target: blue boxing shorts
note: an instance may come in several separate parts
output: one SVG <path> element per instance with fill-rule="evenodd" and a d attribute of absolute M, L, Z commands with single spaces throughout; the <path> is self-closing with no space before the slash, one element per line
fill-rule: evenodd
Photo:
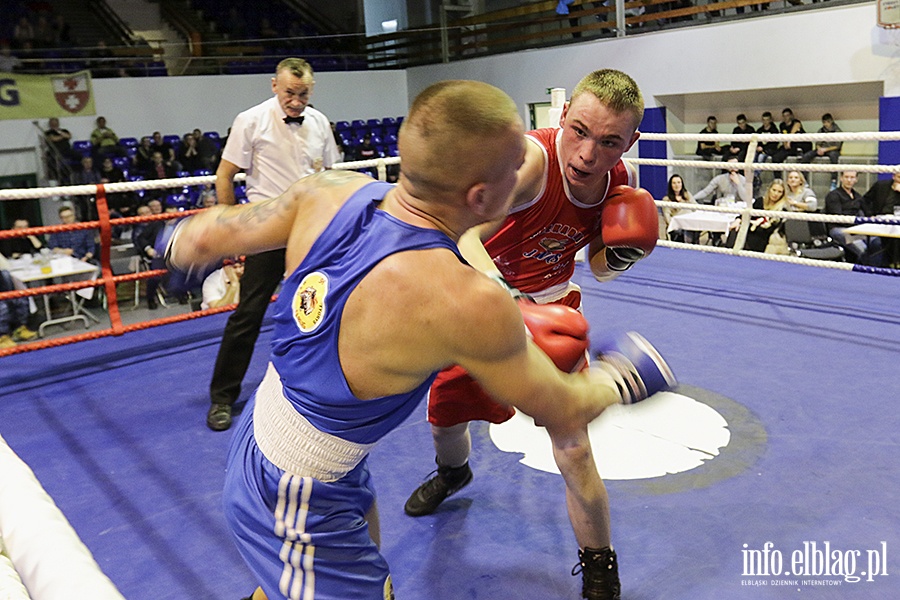
<path fill-rule="evenodd" d="M 232 439 L 228 459 L 224 492 L 225 516 L 241 555 L 258 579 L 258 583 L 270 600 L 285 598 L 293 600 L 388 600 L 394 597 L 387 563 L 370 537 L 365 517 L 375 498 L 366 459 L 336 481 L 324 482 L 314 477 L 293 475 L 276 466 L 263 455 L 254 436 L 254 409 L 257 399 L 255 395 L 245 409 Z"/>

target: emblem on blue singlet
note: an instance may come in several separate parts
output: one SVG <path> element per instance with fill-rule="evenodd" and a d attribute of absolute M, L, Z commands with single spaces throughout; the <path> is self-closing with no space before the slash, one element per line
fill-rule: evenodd
<path fill-rule="evenodd" d="M 294 319 L 301 332 L 307 333 L 313 331 L 322 321 L 325 311 L 325 299 L 328 287 L 328 279 L 323 273 L 314 272 L 305 276 L 299 285 L 292 300 L 292 311 Z"/>

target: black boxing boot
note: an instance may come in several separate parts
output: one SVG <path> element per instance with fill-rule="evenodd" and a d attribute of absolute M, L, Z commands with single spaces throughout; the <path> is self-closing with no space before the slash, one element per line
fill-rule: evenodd
<path fill-rule="evenodd" d="M 416 489 L 411 495 L 404 506 L 405 513 L 411 516 L 421 516 L 433 513 L 448 496 L 460 490 L 472 481 L 473 474 L 467 462 L 459 467 L 447 467 L 439 465 L 435 475 Z"/>
<path fill-rule="evenodd" d="M 586 548 L 578 551 L 579 563 L 572 569 L 572 575 L 577 575 L 580 571 L 583 580 L 582 597 L 589 600 L 620 600 L 620 585 L 618 573 L 618 565 L 616 553 L 610 546 L 599 549 Z"/>

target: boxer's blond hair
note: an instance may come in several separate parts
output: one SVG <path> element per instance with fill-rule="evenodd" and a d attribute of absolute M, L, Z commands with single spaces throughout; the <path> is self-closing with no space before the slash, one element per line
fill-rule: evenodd
<path fill-rule="evenodd" d="M 629 112 L 635 117 L 635 129 L 639 125 L 643 117 L 644 107 L 644 101 L 639 87 L 631 77 L 623 72 L 611 69 L 603 69 L 588 73 L 574 88 L 571 98 L 572 102 L 583 93 L 591 93 L 605 105 L 616 112 Z"/>
<path fill-rule="evenodd" d="M 418 95 L 400 129 L 398 147 L 403 160 L 401 168 L 402 175 L 420 194 L 427 195 L 465 190 L 475 183 L 491 179 L 495 166 L 491 158 L 496 149 L 496 143 L 511 132 L 522 129 L 522 122 L 514 102 L 510 97 L 496 87 L 477 81 L 451 80 L 433 84 Z"/>

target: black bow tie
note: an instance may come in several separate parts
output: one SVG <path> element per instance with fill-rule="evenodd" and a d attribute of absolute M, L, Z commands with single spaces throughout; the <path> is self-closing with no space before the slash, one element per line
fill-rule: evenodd
<path fill-rule="evenodd" d="M 287 124 L 296 123 L 301 126 L 305 117 L 302 115 L 295 117 L 287 116 L 282 120 Z"/>

